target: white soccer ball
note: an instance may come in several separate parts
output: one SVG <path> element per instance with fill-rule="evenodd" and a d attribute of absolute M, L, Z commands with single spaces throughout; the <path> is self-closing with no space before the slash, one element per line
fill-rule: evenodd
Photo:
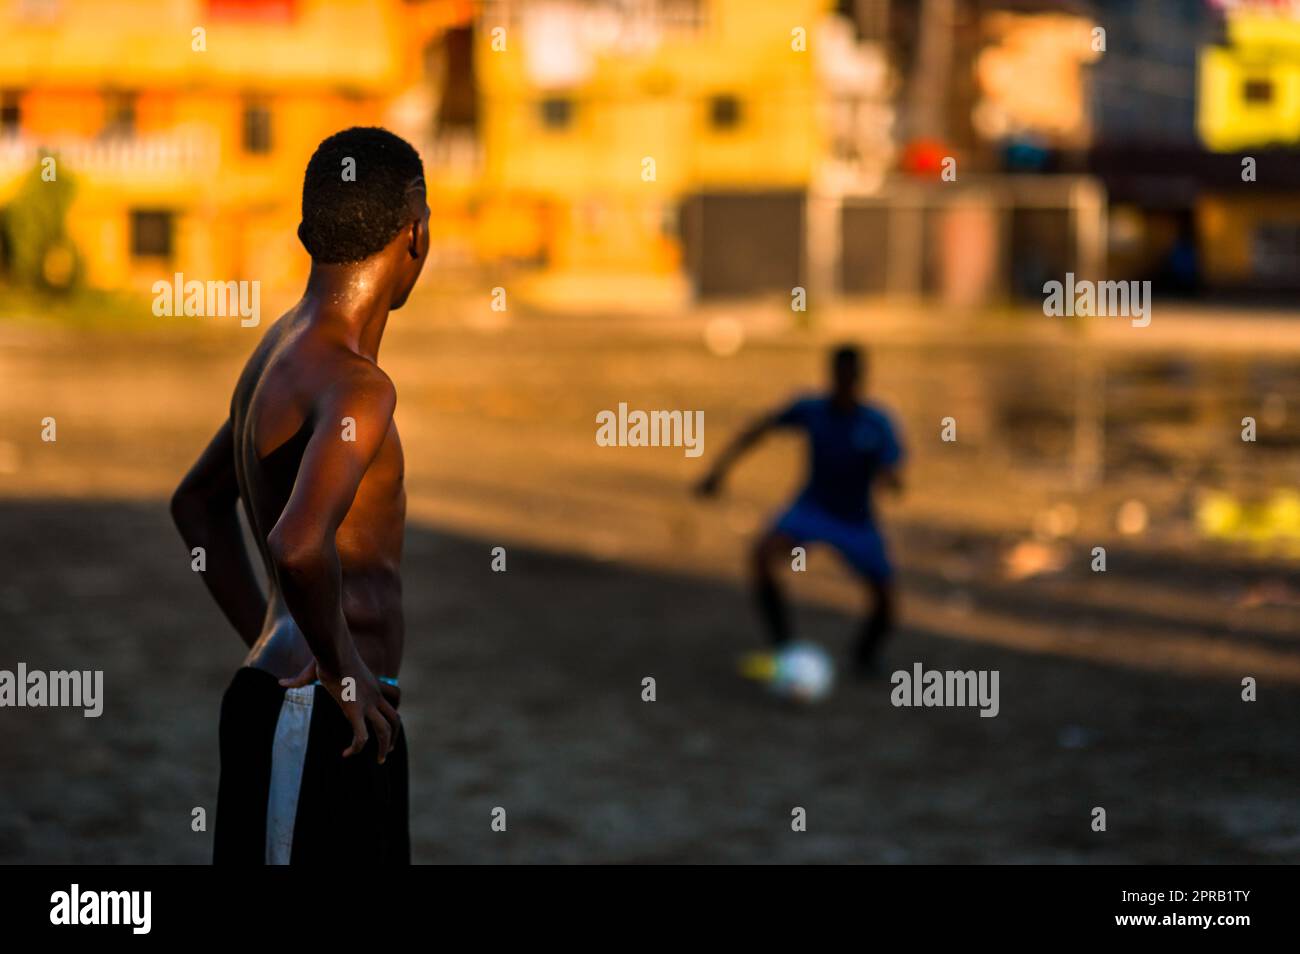
<path fill-rule="evenodd" d="M 775 669 L 769 686 L 778 695 L 802 703 L 814 703 L 823 699 L 830 693 L 834 680 L 834 668 L 830 655 L 819 645 L 809 642 L 797 642 L 777 652 L 775 658 Z"/>

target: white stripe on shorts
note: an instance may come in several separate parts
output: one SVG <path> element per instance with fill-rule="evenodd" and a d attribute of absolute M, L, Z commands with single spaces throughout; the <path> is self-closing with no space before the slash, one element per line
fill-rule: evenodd
<path fill-rule="evenodd" d="M 287 689 L 280 711 L 274 739 L 266 824 L 265 863 L 269 865 L 286 865 L 290 862 L 296 813 L 307 748 L 315 690 L 313 686 Z"/>

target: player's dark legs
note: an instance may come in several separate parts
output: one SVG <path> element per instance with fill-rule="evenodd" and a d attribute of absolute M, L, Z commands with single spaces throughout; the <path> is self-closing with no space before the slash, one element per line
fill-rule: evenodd
<path fill-rule="evenodd" d="M 866 584 L 870 608 L 861 626 L 854 652 L 854 663 L 860 672 L 870 672 L 876 664 L 880 650 L 894 626 L 896 611 L 896 596 L 892 583 L 886 581 L 868 580 Z"/>
<path fill-rule="evenodd" d="M 788 606 L 777 579 L 777 569 L 783 559 L 788 557 L 795 544 L 793 540 L 779 533 L 772 532 L 766 534 L 755 543 L 751 553 L 753 581 L 758 607 L 772 645 L 779 647 L 788 642 L 791 636 Z"/>

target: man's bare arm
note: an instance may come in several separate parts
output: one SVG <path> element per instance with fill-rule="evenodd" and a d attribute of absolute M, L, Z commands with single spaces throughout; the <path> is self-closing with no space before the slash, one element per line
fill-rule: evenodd
<path fill-rule="evenodd" d="M 358 753 L 368 740 L 367 722 L 378 735 L 380 761 L 390 750 L 399 726 L 396 712 L 383 697 L 377 680 L 358 655 L 343 612 L 341 570 L 335 537 L 354 500 L 363 477 L 379 451 L 390 428 L 396 399 L 391 381 L 373 365 L 350 364 L 336 385 L 319 400 L 313 416 L 312 434 L 302 457 L 293 491 L 267 541 L 285 603 L 313 653 L 318 677 L 343 709 L 354 729 L 354 740 L 343 755 Z M 355 699 L 344 700 L 342 680 L 355 679 Z M 351 418 L 354 440 L 344 440 L 344 419 Z"/>
<path fill-rule="evenodd" d="M 733 440 L 721 453 L 709 471 L 696 487 L 697 492 L 705 496 L 714 496 L 720 491 L 722 483 L 731 466 L 776 426 L 776 414 L 770 414 L 757 419 L 737 435 Z"/>
<path fill-rule="evenodd" d="M 171 500 L 171 515 L 188 548 L 204 548 L 206 566 L 202 579 L 213 598 L 246 645 L 252 646 L 260 634 L 267 610 L 267 601 L 250 560 L 238 514 L 239 490 L 235 471 L 233 429 L 229 420 L 220 429 L 177 488 Z"/>
<path fill-rule="evenodd" d="M 891 465 L 880 470 L 874 479 L 880 486 L 896 495 L 902 494 L 904 487 L 901 468 L 896 465 Z"/>

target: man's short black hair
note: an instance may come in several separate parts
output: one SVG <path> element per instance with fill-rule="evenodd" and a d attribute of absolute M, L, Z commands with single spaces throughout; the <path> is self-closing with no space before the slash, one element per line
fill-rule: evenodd
<path fill-rule="evenodd" d="M 423 180 L 423 165 L 418 153 L 407 141 L 379 127 L 353 127 L 327 137 L 317 148 L 307 165 L 302 194 L 302 220 L 297 234 L 314 261 L 326 264 L 358 262 L 382 250 L 412 219 L 407 189 L 413 180 Z"/>
<path fill-rule="evenodd" d="M 864 362 L 864 356 L 862 351 L 858 346 L 851 344 L 841 344 L 833 349 L 831 355 L 831 365 L 837 368 L 844 364 L 848 364 L 858 369 L 862 369 Z"/>

